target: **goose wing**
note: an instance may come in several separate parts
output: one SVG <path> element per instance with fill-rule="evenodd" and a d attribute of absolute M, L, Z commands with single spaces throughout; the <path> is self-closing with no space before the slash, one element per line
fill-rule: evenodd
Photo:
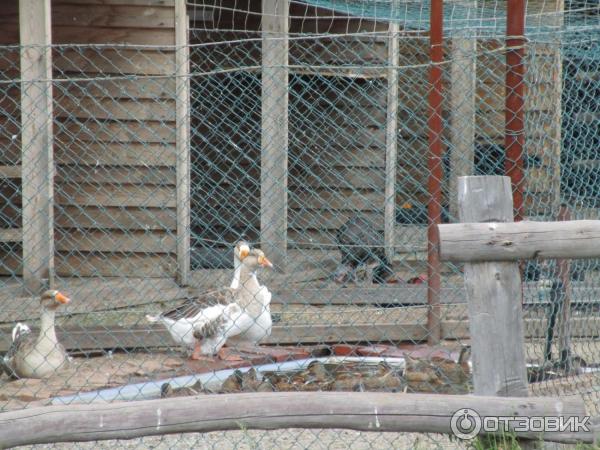
<path fill-rule="evenodd" d="M 255 324 L 255 318 L 250 315 L 237 304 L 233 303 L 228 305 L 219 305 L 205 310 L 205 320 L 198 320 L 194 325 L 194 337 L 199 340 L 212 339 L 217 337 L 221 337 L 226 339 L 232 337 L 245 333 L 249 328 Z"/>
<path fill-rule="evenodd" d="M 188 319 L 194 318 L 208 309 L 214 306 L 224 305 L 232 302 L 234 297 L 234 290 L 230 288 L 223 288 L 218 290 L 208 291 L 203 293 L 195 297 L 187 299 L 182 303 L 175 307 L 162 313 L 162 316 L 173 320 Z"/>
<path fill-rule="evenodd" d="M 9 377 L 17 377 L 14 368 L 14 359 L 16 355 L 27 353 L 35 344 L 35 338 L 28 326 L 22 324 L 18 324 L 13 328 L 12 337 L 13 335 L 13 340 L 7 352 L 0 361 L 0 374 L 3 370 Z"/>

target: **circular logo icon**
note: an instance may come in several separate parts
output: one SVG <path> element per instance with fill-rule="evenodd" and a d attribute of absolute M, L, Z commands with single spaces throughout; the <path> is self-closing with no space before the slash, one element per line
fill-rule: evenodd
<path fill-rule="evenodd" d="M 469 440 L 477 436 L 481 429 L 482 425 L 482 420 L 478 413 L 472 409 L 467 408 L 458 410 L 454 413 L 451 419 L 451 429 L 453 434 L 458 438 L 464 440 Z"/>

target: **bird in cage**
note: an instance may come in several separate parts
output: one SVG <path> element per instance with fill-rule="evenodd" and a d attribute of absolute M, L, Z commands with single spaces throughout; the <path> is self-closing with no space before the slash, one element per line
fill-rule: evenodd
<path fill-rule="evenodd" d="M 13 341 L 7 353 L 2 360 L 2 369 L 12 378 L 46 378 L 65 366 L 70 360 L 64 348 L 58 341 L 55 330 L 55 314 L 57 309 L 69 303 L 70 299 L 56 290 L 47 290 L 41 295 L 40 302 L 41 309 L 40 320 L 40 333 L 36 336 L 26 324 L 18 323 L 13 329 L 12 335 Z"/>
<path fill-rule="evenodd" d="M 220 350 L 228 339 L 239 335 L 239 339 L 254 343 L 270 333 L 271 327 L 270 303 L 271 295 L 267 288 L 258 283 L 256 272 L 260 267 L 272 267 L 271 263 L 260 250 L 250 249 L 246 242 L 236 244 L 235 256 L 238 260 L 234 263 L 235 273 L 230 287 L 207 292 L 186 301 L 182 304 L 157 316 L 146 316 L 148 321 L 162 323 L 169 331 L 173 339 L 185 348 L 188 353 L 193 350 L 190 357 L 196 360 L 217 354 L 222 359 L 232 359 Z"/>
<path fill-rule="evenodd" d="M 393 274 L 391 262 L 386 258 L 383 235 L 363 214 L 356 214 L 343 224 L 337 232 L 337 242 L 341 255 L 341 263 L 334 275 L 334 280 L 339 283 L 356 282 L 364 271 L 368 282 L 385 283 Z"/>

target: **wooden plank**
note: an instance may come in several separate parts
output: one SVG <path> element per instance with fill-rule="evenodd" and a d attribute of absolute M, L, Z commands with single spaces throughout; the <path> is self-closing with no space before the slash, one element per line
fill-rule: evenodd
<path fill-rule="evenodd" d="M 125 253 L 149 253 L 153 254 L 166 253 L 174 253 L 176 249 L 176 238 L 171 232 L 159 231 L 145 231 L 131 230 L 125 231 L 109 230 L 57 230 L 55 234 L 56 250 L 64 252 L 102 252 Z"/>
<path fill-rule="evenodd" d="M 131 277 L 140 277 L 157 278 L 174 277 L 176 272 L 176 264 L 174 255 L 132 254 L 99 254 L 75 253 L 71 251 L 67 253 L 59 253 L 56 257 L 56 274 L 60 276 L 93 277 L 121 277 L 125 274 Z"/>
<path fill-rule="evenodd" d="M 0 180 L 1 178 L 10 179 L 17 179 L 21 178 L 22 170 L 21 166 L 13 165 L 0 165 Z"/>
<path fill-rule="evenodd" d="M 172 51 L 165 50 L 161 51 L 146 49 L 142 51 L 131 49 L 112 49 L 108 48 L 90 49 L 73 49 L 67 48 L 62 51 L 54 53 L 53 61 L 54 67 L 60 75 L 67 73 L 92 75 L 99 74 L 106 76 L 111 74 L 122 75 L 138 75 L 142 79 L 152 79 L 152 75 L 173 75 L 175 71 L 175 63 Z M 81 35 L 85 36 L 85 32 Z"/>
<path fill-rule="evenodd" d="M 174 127 L 169 124 L 153 121 L 138 122 L 134 121 L 113 121 L 109 120 L 103 121 L 98 120 L 82 122 L 68 120 L 64 122 L 58 122 L 56 126 L 56 143 L 62 145 L 85 143 L 86 147 L 91 143 L 96 144 L 105 140 L 107 145 L 118 143 L 169 144 L 174 144 L 176 140 Z"/>
<path fill-rule="evenodd" d="M 14 228 L 12 229 L 0 229 L 0 243 L 17 242 L 21 242 L 22 238 L 23 230 Z"/>
<path fill-rule="evenodd" d="M 115 120 L 127 120 L 172 122 L 176 120 L 175 109 L 175 102 L 171 100 L 123 99 L 102 98 L 80 97 L 61 97 L 56 103 L 56 114 L 57 118 L 82 119 Z"/>
<path fill-rule="evenodd" d="M 116 28 L 153 29 L 150 33 L 154 33 L 155 29 L 168 28 L 173 29 L 175 25 L 173 15 L 173 7 L 147 6 L 114 5 L 95 5 L 71 3 L 67 5 L 53 4 L 52 19 L 53 26 L 73 26 L 95 28 L 103 27 L 108 28 Z"/>
<path fill-rule="evenodd" d="M 63 96 L 73 98 L 87 97 L 135 100 L 141 99 L 160 100 L 172 100 L 175 96 L 175 78 L 144 78 L 137 80 L 119 79 L 80 80 L 56 84 L 56 88 L 55 96 L 59 98 Z"/>
<path fill-rule="evenodd" d="M 138 29 L 145 28 L 174 28 L 172 7 L 162 7 L 158 5 L 143 4 L 137 5 L 121 5 L 107 3 L 94 5 L 84 2 L 70 1 L 72 2 L 52 2 L 52 26 L 102 27 L 113 28 L 134 28 Z M 8 4 L 0 13 L 0 24 L 6 24 L 18 23 L 18 7 Z"/>
<path fill-rule="evenodd" d="M 112 185 L 106 184 L 100 185 L 86 184 L 62 184 L 57 188 L 56 197 L 56 203 L 62 205 L 85 206 L 109 206 L 146 208 L 150 207 L 165 208 L 176 208 L 175 190 L 171 187 L 130 185 Z"/>
<path fill-rule="evenodd" d="M 524 328 L 522 312 L 519 300 L 523 298 L 518 262 L 468 262 L 464 268 L 464 277 L 467 294 L 473 363 L 476 369 L 473 373 L 474 393 L 478 395 L 511 396 L 528 396 L 524 346 Z M 458 190 L 459 217 L 462 222 L 513 222 L 513 207 L 511 185 L 509 177 L 489 176 L 469 177 L 459 177 Z"/>
<path fill-rule="evenodd" d="M 134 184 L 172 186 L 176 186 L 176 176 L 174 168 L 162 166 L 152 167 L 140 167 L 142 166 L 130 167 L 100 166 L 96 165 L 89 167 L 79 164 L 72 165 L 58 165 L 56 173 L 57 181 L 69 183 L 99 183 Z"/>
<path fill-rule="evenodd" d="M 68 316 L 74 314 L 86 314 L 102 311 L 113 311 L 120 308 L 131 307 L 172 300 L 173 301 L 189 297 L 188 290 L 177 286 L 176 282 L 171 278 L 97 277 L 93 278 L 81 277 L 56 277 L 56 288 L 74 300 L 65 308 L 61 308 L 56 311 L 57 316 Z M 0 303 L 4 306 L 0 311 L 0 323 L 6 323 L 9 327 L 16 321 L 29 321 L 39 316 L 39 297 L 23 297 L 21 283 L 12 279 L 3 285 L 0 291 Z M 7 344 L 10 337 L 10 331 L 7 337 Z M 3 348 L 0 352 L 4 352 L 7 348 Z"/>
<path fill-rule="evenodd" d="M 274 288 L 272 302 L 276 304 L 323 305 L 345 305 L 349 306 L 364 305 L 395 305 L 399 306 L 414 305 L 427 305 L 426 286 L 418 285 L 400 285 L 396 287 L 351 287 L 299 288 Z M 465 294 L 463 288 L 449 287 L 442 287 L 440 294 L 442 304 L 455 304 L 464 303 Z"/>
<path fill-rule="evenodd" d="M 53 3 L 60 5 L 64 4 L 67 5 L 75 4 L 82 5 L 115 5 L 138 6 L 174 6 L 174 0 L 53 0 Z"/>
<path fill-rule="evenodd" d="M 396 216 L 396 168 L 397 164 L 398 124 L 397 116 L 398 108 L 399 84 L 399 72 L 397 68 L 399 64 L 399 24 L 393 20 L 389 25 L 388 58 L 387 82 L 388 84 L 386 130 L 386 154 L 385 187 L 384 226 L 384 236 L 385 254 L 389 261 L 393 261 L 394 251 Z"/>
<path fill-rule="evenodd" d="M 175 0 L 176 43 L 177 49 L 175 56 L 177 72 L 176 87 L 177 95 L 176 100 L 177 158 L 176 173 L 177 183 L 176 187 L 177 217 L 177 277 L 179 284 L 183 286 L 187 285 L 190 268 L 190 236 L 191 232 L 190 221 L 191 160 L 190 139 L 191 114 L 190 97 L 190 61 L 188 33 L 189 20 L 187 14 L 187 5 L 185 0 Z"/>
<path fill-rule="evenodd" d="M 179 398 L 112 403 L 96 403 L 92 405 L 70 405 L 48 406 L 5 412 L 0 427 L 0 433 L 9 447 L 35 443 L 73 442 L 115 439 L 130 439 L 145 436 L 187 432 L 201 432 L 247 429 L 278 429 L 301 428 L 336 429 L 343 428 L 369 432 L 375 428 L 379 431 L 408 432 L 451 433 L 451 418 L 456 411 L 466 408 L 476 411 L 481 418 L 545 416 L 560 417 L 562 423 L 577 418 L 579 423 L 585 423 L 586 412 L 584 401 L 580 398 L 564 397 L 560 398 L 534 397 L 525 402 L 517 398 L 476 397 L 467 395 L 449 395 L 427 394 L 393 395 L 383 392 L 264 392 L 258 393 L 229 394 L 189 397 L 183 401 Z M 515 432 L 516 437 L 543 440 L 571 443 L 578 442 L 593 443 L 595 429 L 591 426 L 586 431 L 568 432 Z"/>
<path fill-rule="evenodd" d="M 288 191 L 287 169 L 288 164 L 288 60 L 289 6 L 289 0 L 262 0 L 262 32 L 261 112 L 261 244 L 262 248 L 270 257 L 277 271 L 285 271 L 287 247 L 287 225 Z"/>
<path fill-rule="evenodd" d="M 21 73 L 21 99 L 22 184 L 23 206 L 23 275 L 26 287 L 31 293 L 37 293 L 43 289 L 46 284 L 52 285 L 54 273 L 53 213 L 54 193 L 53 181 L 54 167 L 52 144 L 53 138 L 52 120 L 53 116 L 52 87 L 52 71 L 50 7 L 50 0 L 19 0 L 19 22 L 21 53 L 20 61 Z"/>
<path fill-rule="evenodd" d="M 465 36 L 466 31 L 462 34 L 455 32 L 452 41 L 450 72 L 450 144 L 449 149 L 450 157 L 449 196 L 450 215 L 454 218 L 458 217 L 457 181 L 459 176 L 473 175 L 475 167 L 475 136 L 476 96 L 478 92 L 476 88 L 476 69 L 477 41 L 475 36 Z M 454 0 L 451 5 L 469 9 L 475 7 L 475 2 L 471 0 Z M 476 102 L 479 108 L 480 102 Z"/>
<path fill-rule="evenodd" d="M 119 44 L 142 45 L 162 46 L 167 49 L 175 44 L 173 29 L 155 28 L 150 33 L 148 29 L 124 28 L 96 27 L 76 26 L 53 26 L 53 32 L 55 39 L 55 44 Z"/>
<path fill-rule="evenodd" d="M 55 212 L 55 223 L 57 227 L 68 228 L 134 230 L 168 230 L 172 232 L 176 232 L 176 214 L 174 209 L 152 208 L 128 208 L 116 207 L 66 206 L 61 205 Z"/>
<path fill-rule="evenodd" d="M 320 189 L 309 192 L 299 189 L 298 191 L 290 190 L 289 203 L 290 208 L 302 209 L 306 208 L 313 209 L 338 209 L 359 211 L 363 210 L 374 211 L 382 211 L 384 196 L 383 192 L 377 192 L 369 191 L 364 193 L 360 193 L 353 190 L 347 190 L 333 191 Z"/>
<path fill-rule="evenodd" d="M 440 255 L 444 260 L 463 261 L 517 261 L 522 259 L 585 258 L 600 258 L 600 220 L 582 220 L 580 221 L 548 222 L 525 221 L 514 223 L 471 223 L 438 225 L 441 240 Z"/>
<path fill-rule="evenodd" d="M 114 143 L 63 143 L 56 142 L 56 162 L 60 164 L 71 165 L 69 164 L 96 166 L 110 165 L 129 166 L 176 166 L 176 150 L 174 145 L 166 144 Z"/>

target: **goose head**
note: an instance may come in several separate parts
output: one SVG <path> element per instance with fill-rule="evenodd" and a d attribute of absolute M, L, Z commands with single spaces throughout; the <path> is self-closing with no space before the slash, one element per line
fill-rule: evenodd
<path fill-rule="evenodd" d="M 46 290 L 42 295 L 40 299 L 40 303 L 43 309 L 50 310 L 56 309 L 61 306 L 69 303 L 70 299 L 63 294 L 56 290 Z"/>
<path fill-rule="evenodd" d="M 249 244 L 245 241 L 243 240 L 239 240 L 241 241 L 238 241 L 234 249 L 234 253 L 235 257 L 237 260 L 241 261 L 248 256 L 250 252 L 250 248 Z"/>
<path fill-rule="evenodd" d="M 249 271 L 254 272 L 259 268 L 264 267 L 273 268 L 273 264 L 270 262 L 262 251 L 258 249 L 251 249 L 247 255 L 241 259 L 242 263 Z"/>

